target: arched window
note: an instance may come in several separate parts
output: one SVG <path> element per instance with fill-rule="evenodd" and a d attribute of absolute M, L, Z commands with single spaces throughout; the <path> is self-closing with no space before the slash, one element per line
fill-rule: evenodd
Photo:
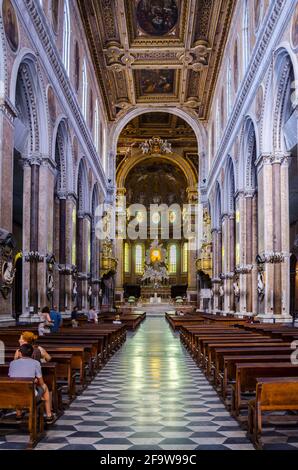
<path fill-rule="evenodd" d="M 142 245 L 136 245 L 135 248 L 135 273 L 138 274 L 142 274 L 144 270 L 143 252 L 143 248 Z"/>
<path fill-rule="evenodd" d="M 86 61 L 84 58 L 83 67 L 83 71 L 82 82 L 83 86 L 82 95 L 82 109 L 83 115 L 86 121 L 87 115 L 87 101 L 88 87 L 88 83 L 87 70 Z"/>
<path fill-rule="evenodd" d="M 64 0 L 64 15 L 63 36 L 63 55 L 62 57 L 64 66 L 67 73 L 69 76 L 70 68 L 70 15 L 69 4 L 69 0 Z"/>
<path fill-rule="evenodd" d="M 231 61 L 230 58 L 228 62 L 227 73 L 227 117 L 229 117 L 231 111 L 232 105 L 232 76 Z"/>
<path fill-rule="evenodd" d="M 175 274 L 177 271 L 177 249 L 176 245 L 171 245 L 169 251 L 169 273 L 171 274 Z"/>
<path fill-rule="evenodd" d="M 99 118 L 99 111 L 98 100 L 96 100 L 95 110 L 94 123 L 94 143 L 97 153 L 99 153 L 99 125 L 100 127 Z"/>
<path fill-rule="evenodd" d="M 244 74 L 246 72 L 249 60 L 249 17 L 248 2 L 249 1 L 245 0 L 244 4 L 243 19 L 243 70 Z"/>
<path fill-rule="evenodd" d="M 129 244 L 127 243 L 125 243 L 124 248 L 124 271 L 125 273 L 129 273 L 130 271 L 130 255 Z"/>
<path fill-rule="evenodd" d="M 183 268 L 182 270 L 185 274 L 188 270 L 188 244 L 186 241 L 183 245 L 183 259 L 182 266 Z"/>

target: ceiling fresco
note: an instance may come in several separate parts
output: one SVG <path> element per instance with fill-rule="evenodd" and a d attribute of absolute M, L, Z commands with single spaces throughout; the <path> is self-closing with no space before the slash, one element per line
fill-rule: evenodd
<path fill-rule="evenodd" d="M 223 54 L 236 0 L 87 0 L 77 0 L 83 22 L 96 72 L 110 120 L 116 120 L 129 108 L 147 105 L 151 107 L 178 106 L 193 113 L 200 120 L 207 119 L 221 61 Z"/>

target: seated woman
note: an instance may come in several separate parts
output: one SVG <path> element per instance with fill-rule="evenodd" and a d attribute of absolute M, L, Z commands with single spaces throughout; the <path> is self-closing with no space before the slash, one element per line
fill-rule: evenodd
<path fill-rule="evenodd" d="M 43 336 L 44 334 L 51 333 L 51 328 L 53 327 L 53 323 L 50 316 L 50 311 L 48 307 L 44 307 L 39 315 L 41 320 L 38 326 L 38 330 L 39 336 Z"/>
<path fill-rule="evenodd" d="M 51 397 L 47 386 L 44 382 L 42 375 L 41 367 L 40 363 L 32 358 L 33 352 L 33 345 L 26 343 L 20 346 L 18 353 L 19 358 L 11 362 L 10 364 L 8 376 L 11 378 L 30 378 L 35 379 L 36 388 L 35 392 L 37 399 L 42 399 L 45 403 L 46 417 L 46 421 L 48 424 L 52 423 L 54 419 L 54 415 L 52 414 Z M 22 418 L 22 410 L 17 410 L 17 418 Z"/>
<path fill-rule="evenodd" d="M 32 359 L 34 359 L 38 361 L 43 363 L 51 361 L 51 357 L 44 348 L 35 344 L 35 343 L 38 338 L 33 332 L 26 331 L 22 333 L 19 339 L 19 341 L 20 346 L 21 346 L 25 344 L 30 344 L 33 348 L 33 352 Z M 14 358 L 15 360 L 19 358 L 20 356 L 20 348 L 16 350 Z"/>

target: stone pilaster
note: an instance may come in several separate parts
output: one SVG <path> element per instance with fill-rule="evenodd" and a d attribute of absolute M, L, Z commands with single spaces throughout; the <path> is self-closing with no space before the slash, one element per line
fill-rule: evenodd
<path fill-rule="evenodd" d="M 263 299 L 259 300 L 259 313 L 258 317 L 261 321 L 290 322 L 291 318 L 289 314 L 289 241 L 288 174 L 288 156 L 278 152 L 271 154 L 261 155 L 258 160 L 259 198 L 259 252 L 260 268 L 264 272 L 265 287 Z"/>
<path fill-rule="evenodd" d="M 38 278 L 37 282 L 38 298 L 38 308 L 42 308 L 49 303 L 47 296 L 47 266 L 46 259 L 48 254 L 53 255 L 53 233 L 54 195 L 55 173 L 55 166 L 51 160 L 47 158 L 42 158 L 39 173 L 39 198 L 38 221 L 38 250 L 44 257 L 42 262 L 38 263 Z"/>
<path fill-rule="evenodd" d="M 77 251 L 78 261 L 77 259 L 78 269 L 78 305 L 81 310 L 85 311 L 89 309 L 88 294 L 88 279 L 90 279 L 91 265 L 90 267 L 91 257 L 91 222 L 92 216 L 88 213 L 79 213 L 77 219 L 78 241 Z"/>
<path fill-rule="evenodd" d="M 12 231 L 12 208 L 13 200 L 12 196 L 13 192 L 13 169 L 14 135 L 14 120 L 17 115 L 17 111 L 7 97 L 0 99 L 0 227 L 11 233 Z M 6 298 L 2 297 L 0 292 L 0 322 L 8 322 L 12 320 L 12 292 L 10 292 Z"/>
<path fill-rule="evenodd" d="M 234 303 L 233 284 L 235 264 L 235 218 L 234 214 L 223 214 L 222 219 L 222 272 L 221 277 L 223 281 L 224 296 L 223 297 L 223 311 L 225 314 L 234 312 Z"/>
<path fill-rule="evenodd" d="M 221 281 L 219 277 L 222 271 L 222 255 L 221 240 L 222 234 L 220 229 L 214 229 L 211 231 L 212 239 L 212 254 L 213 258 L 212 261 L 212 273 L 213 271 L 212 282 L 213 287 L 212 290 L 213 294 L 212 303 L 212 310 L 215 314 L 221 310 L 221 300 L 219 288 Z"/>

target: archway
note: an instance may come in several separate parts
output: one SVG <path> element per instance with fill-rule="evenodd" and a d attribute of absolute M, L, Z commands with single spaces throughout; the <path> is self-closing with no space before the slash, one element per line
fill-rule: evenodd
<path fill-rule="evenodd" d="M 235 173 L 233 161 L 231 157 L 228 157 L 225 170 L 223 205 L 222 224 L 222 274 L 224 294 L 223 309 L 225 313 L 231 313 L 235 312 L 235 298 L 233 286 L 233 282 L 235 273 L 236 238 L 235 209 Z"/>
<path fill-rule="evenodd" d="M 155 112 L 138 114 L 126 126 L 119 137 L 117 156 L 117 172 L 116 177 L 118 196 L 126 196 L 126 206 L 141 204 L 143 208 L 137 216 L 143 217 L 142 212 L 144 210 L 147 224 L 144 236 L 142 232 L 142 239 L 132 240 L 126 239 L 123 246 L 123 240 L 117 240 L 118 271 L 117 276 L 117 295 L 125 287 L 126 292 L 140 292 L 139 286 L 145 283 L 149 287 L 150 281 L 142 282 L 145 266 L 145 256 L 153 240 L 157 239 L 162 244 L 167 256 L 170 273 L 168 282 L 162 281 L 162 285 L 168 284 L 166 289 L 160 295 L 164 298 L 171 296 L 171 292 L 178 291 L 183 287 L 185 296 L 188 285 L 193 295 L 196 295 L 196 286 L 195 263 L 192 255 L 187 249 L 187 240 L 182 238 L 178 241 L 171 239 L 171 223 L 169 228 L 168 239 L 159 231 L 152 237 L 149 228 L 152 214 L 148 215 L 151 204 L 160 205 L 164 204 L 171 209 L 171 205 L 175 204 L 179 209 L 189 202 L 197 202 L 198 178 L 198 169 L 199 165 L 197 139 L 191 127 L 182 119 L 176 115 L 153 110 Z M 145 285 L 141 294 L 148 299 L 153 292 L 145 293 Z M 157 216 L 161 222 L 161 213 Z"/>
<path fill-rule="evenodd" d="M 46 121 L 43 95 L 34 61 L 31 57 L 25 57 L 18 69 L 16 78 L 14 95 L 15 105 L 18 111 L 18 116 L 15 121 L 14 130 L 13 192 L 13 234 L 17 241 L 17 249 L 19 253 L 28 251 L 29 254 L 21 258 L 23 265 L 23 273 L 14 287 L 13 296 L 13 308 L 17 308 L 17 316 L 30 308 L 37 312 L 39 300 L 38 287 L 38 260 L 37 256 L 39 245 L 38 240 L 39 232 L 38 228 L 39 218 L 39 168 L 42 161 L 42 155 L 48 140 L 46 136 L 48 130 L 43 130 L 44 140 L 41 136 L 41 120 Z M 19 269 L 21 261 L 18 261 Z M 26 231 L 24 229 L 26 221 Z M 25 297 L 25 292 L 29 295 Z"/>

